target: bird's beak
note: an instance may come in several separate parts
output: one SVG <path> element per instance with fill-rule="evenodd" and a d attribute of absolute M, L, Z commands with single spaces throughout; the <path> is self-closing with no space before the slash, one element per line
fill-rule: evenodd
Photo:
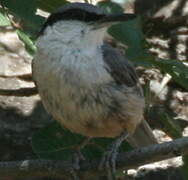
<path fill-rule="evenodd" d="M 121 14 L 112 14 L 104 16 L 104 17 L 96 22 L 95 21 L 94 28 L 95 29 L 99 29 L 104 27 L 108 27 L 115 24 L 126 21 L 131 20 L 137 17 L 136 16 L 135 14 L 131 14 L 123 13 Z"/>

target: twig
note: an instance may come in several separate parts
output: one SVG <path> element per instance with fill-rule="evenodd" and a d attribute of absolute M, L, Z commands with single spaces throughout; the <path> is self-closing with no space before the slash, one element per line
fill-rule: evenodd
<path fill-rule="evenodd" d="M 36 87 L 30 87 L 28 88 L 11 89 L 0 89 L 0 96 L 15 96 L 19 97 L 28 96 L 32 96 L 38 94 L 38 91 Z"/>
<path fill-rule="evenodd" d="M 156 17 L 152 18 L 150 17 L 146 19 L 146 23 L 144 25 L 144 32 L 147 32 L 147 36 L 157 36 L 161 34 L 163 34 L 163 36 L 167 36 L 176 34 L 177 32 L 177 27 L 186 26 L 187 26 L 188 22 L 187 20 L 188 16 L 188 15 L 184 15 L 186 16 L 174 16 L 167 18 L 163 17 L 165 16 Z M 185 32 L 182 34 L 186 34 L 186 30 Z"/>
<path fill-rule="evenodd" d="M 158 144 L 138 149 L 129 152 L 119 153 L 117 160 L 117 169 L 126 169 L 135 168 L 141 165 L 158 161 L 182 155 L 188 154 L 188 137 L 184 137 L 178 139 L 171 142 L 167 142 L 162 144 Z M 18 177 L 23 178 L 30 177 L 44 177 L 48 176 L 68 179 L 70 177 L 69 170 L 72 168 L 70 163 L 66 161 L 42 160 L 24 160 L 26 161 L 6 162 L 0 162 L 0 178 L 9 177 Z M 97 169 L 100 159 L 91 161 L 84 161 L 80 164 L 81 168 L 79 172 L 78 170 L 78 175 L 83 179 L 91 179 L 92 176 L 97 176 L 102 175 L 106 172 L 102 171 L 98 171 Z"/>
<path fill-rule="evenodd" d="M 33 82 L 32 75 L 30 72 L 29 74 L 15 75 L 0 75 L 0 78 L 10 79 L 11 78 L 17 78 L 21 80 L 29 82 Z"/>

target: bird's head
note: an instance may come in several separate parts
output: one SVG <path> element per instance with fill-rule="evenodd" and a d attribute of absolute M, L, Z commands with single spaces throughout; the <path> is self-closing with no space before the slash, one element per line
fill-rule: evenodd
<path fill-rule="evenodd" d="M 127 14 L 123 13 L 117 14 L 110 14 L 106 13 L 98 7 L 90 4 L 84 3 L 70 3 L 60 8 L 56 11 L 50 15 L 44 24 L 40 32 L 40 36 L 44 37 L 49 36 L 53 37 L 53 39 L 58 39 L 63 41 L 67 43 L 76 43 L 77 45 L 82 44 L 90 45 L 94 44 L 95 45 L 99 45 L 103 43 L 103 39 L 107 28 L 116 23 L 126 21 L 135 18 L 135 14 Z"/>

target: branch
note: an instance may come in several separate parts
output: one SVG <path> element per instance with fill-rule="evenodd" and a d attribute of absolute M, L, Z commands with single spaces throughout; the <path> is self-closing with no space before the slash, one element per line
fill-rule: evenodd
<path fill-rule="evenodd" d="M 167 5 L 171 3 L 170 2 L 174 1 L 172 0 L 151 0 L 153 1 L 149 0 L 131 0 L 131 2 L 134 2 L 135 7 L 135 11 L 137 14 L 148 15 L 155 14 L 158 10 L 167 6 L 169 6 Z"/>
<path fill-rule="evenodd" d="M 158 36 L 162 35 L 163 37 L 167 37 L 171 36 L 173 37 L 178 34 L 182 34 L 185 35 L 187 34 L 187 30 L 184 30 L 183 33 L 181 29 L 181 32 L 176 32 L 178 31 L 177 28 L 183 26 L 187 26 L 188 23 L 187 22 L 188 16 L 186 15 L 184 16 L 174 16 L 167 18 L 164 17 L 164 16 L 148 18 L 146 20 L 143 27 L 144 27 L 144 32 L 146 32 L 147 36 L 147 37 Z"/>
<path fill-rule="evenodd" d="M 15 75 L 8 75 L 10 76 L 6 75 L 0 75 L 0 78 L 10 79 L 11 78 L 17 78 L 21 80 L 29 82 L 33 82 L 32 74 L 30 72 L 29 74 Z"/>
<path fill-rule="evenodd" d="M 38 91 L 36 87 L 31 88 L 30 86 L 29 88 L 25 88 L 13 89 L 0 89 L 0 96 L 15 96 L 19 97 L 28 96 L 32 96 L 38 94 Z"/>
<path fill-rule="evenodd" d="M 184 137 L 179 139 L 161 144 L 152 145 L 147 147 L 136 149 L 132 151 L 128 152 L 120 153 L 117 159 L 117 169 L 126 169 L 135 168 L 141 165 L 154 162 L 159 161 L 178 156 L 188 154 L 188 137 Z M 21 178 L 32 177 L 46 177 L 48 176 L 68 179 L 70 176 L 69 172 L 72 167 L 70 163 L 66 161 L 42 160 L 24 160 L 26 161 L 4 162 L 0 163 L 0 178 L 11 177 L 17 177 Z M 93 160 L 92 162 L 88 161 L 84 161 L 80 163 L 81 168 L 78 174 L 83 179 L 91 179 L 92 176 L 104 175 L 105 171 L 97 171 L 97 167 L 100 161 L 99 159 L 97 160 Z"/>
<path fill-rule="evenodd" d="M 36 87 L 31 88 L 30 86 L 29 88 L 25 88 L 13 89 L 0 89 L 0 96 L 14 96 L 21 97 L 25 96 L 29 97 L 27 96 L 32 96 L 38 94 L 38 91 Z M 33 82 L 32 75 L 30 72 L 29 74 L 17 75 L 9 75 L 11 76 L 4 75 L 0 75 L 0 78 L 6 78 L 4 79 L 9 78 L 7 79 L 13 78 L 17 78 L 21 80 L 29 82 Z"/>

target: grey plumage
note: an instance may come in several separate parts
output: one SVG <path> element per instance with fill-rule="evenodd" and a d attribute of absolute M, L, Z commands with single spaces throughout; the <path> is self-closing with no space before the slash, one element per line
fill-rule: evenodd
<path fill-rule="evenodd" d="M 126 59 L 117 49 L 113 48 L 109 45 L 106 44 L 102 46 L 102 48 L 104 60 L 107 65 L 107 67 L 106 67 L 109 73 L 111 74 L 118 86 L 125 85 L 129 87 L 134 87 L 134 86 L 138 88 L 138 93 L 143 97 L 141 87 L 137 86 L 138 82 L 138 80 L 137 76 L 133 67 Z"/>
<path fill-rule="evenodd" d="M 116 82 L 116 86 L 120 88 L 123 84 L 129 87 L 134 87 L 134 91 L 142 97 L 144 98 L 143 93 L 138 81 L 138 78 L 134 69 L 131 63 L 128 61 L 126 59 L 118 50 L 106 44 L 102 46 L 103 52 L 104 61 L 106 62 L 108 71 L 112 76 Z M 157 141 L 153 134 L 152 130 L 146 121 L 143 119 L 141 123 L 138 126 L 135 131 L 132 135 L 127 137 L 127 141 L 134 147 L 140 147 L 149 145 L 157 143 Z M 121 110 L 121 107 L 117 106 L 117 102 L 116 104 L 116 108 L 120 108 Z"/>

